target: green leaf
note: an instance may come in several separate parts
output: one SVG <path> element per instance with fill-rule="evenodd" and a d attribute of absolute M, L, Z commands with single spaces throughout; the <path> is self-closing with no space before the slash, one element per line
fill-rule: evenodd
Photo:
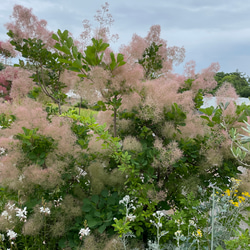
<path fill-rule="evenodd" d="M 77 59 L 73 62 L 72 67 L 74 67 L 80 69 L 82 68 L 82 64 L 80 60 L 78 59 Z"/>
<path fill-rule="evenodd" d="M 115 205 L 116 201 L 115 197 L 111 196 L 109 198 L 108 196 L 107 203 L 109 205 Z"/>
<path fill-rule="evenodd" d="M 98 228 L 98 232 L 101 234 L 104 232 L 107 226 L 104 224 Z"/>
<path fill-rule="evenodd" d="M 114 54 L 112 51 L 110 54 L 111 62 L 109 66 L 111 71 L 114 70 L 117 64 L 115 58 Z"/>
<path fill-rule="evenodd" d="M 53 33 L 52 36 L 53 39 L 59 42 L 59 39 L 57 35 Z"/>
<path fill-rule="evenodd" d="M 223 250 L 223 249 L 221 245 L 217 247 L 216 250 Z"/>
<path fill-rule="evenodd" d="M 110 192 L 106 189 L 104 189 L 101 193 L 102 196 L 106 198 L 107 196 L 108 198 L 109 193 Z"/>
<path fill-rule="evenodd" d="M 76 46 L 73 46 L 72 49 L 72 53 L 74 58 L 76 59 L 78 55 L 78 51 Z"/>
<path fill-rule="evenodd" d="M 85 212 L 90 212 L 93 207 L 92 206 L 88 204 L 84 204 L 82 207 L 82 211 Z"/>
<path fill-rule="evenodd" d="M 65 31 L 61 34 L 61 38 L 64 40 L 67 40 L 68 36 L 68 30 L 64 30 Z"/>
<path fill-rule="evenodd" d="M 94 214 L 95 216 L 100 218 L 101 217 L 101 213 L 98 211 L 94 211 Z"/>
<path fill-rule="evenodd" d="M 205 114 L 209 116 L 211 116 L 213 114 L 214 108 L 213 106 L 206 108 L 202 108 L 198 110 Z"/>
<path fill-rule="evenodd" d="M 110 210 L 107 214 L 106 219 L 106 221 L 111 221 L 113 218 L 113 214 Z"/>
<path fill-rule="evenodd" d="M 97 204 L 99 200 L 99 196 L 98 195 L 94 195 L 91 197 L 91 201 L 92 201 L 96 204 Z"/>
<path fill-rule="evenodd" d="M 44 152 L 43 151 L 40 155 L 40 158 L 45 158 L 46 157 L 46 153 Z"/>
<path fill-rule="evenodd" d="M 99 48 L 98 52 L 105 51 L 109 46 L 109 44 L 107 43 L 102 43 L 100 47 Z"/>
<path fill-rule="evenodd" d="M 59 61 L 63 63 L 71 65 L 73 63 L 71 61 L 63 58 L 59 58 Z"/>
<path fill-rule="evenodd" d="M 67 47 L 70 48 L 71 48 L 73 44 L 73 40 L 70 36 L 66 41 Z"/>
<path fill-rule="evenodd" d="M 86 217 L 85 217 L 87 221 L 89 227 L 92 228 L 102 224 L 102 221 L 100 219 L 94 218 L 90 215 L 86 215 Z"/>
<path fill-rule="evenodd" d="M 64 45 L 61 47 L 61 51 L 68 55 L 72 54 L 70 53 L 70 49 L 65 45 Z"/>

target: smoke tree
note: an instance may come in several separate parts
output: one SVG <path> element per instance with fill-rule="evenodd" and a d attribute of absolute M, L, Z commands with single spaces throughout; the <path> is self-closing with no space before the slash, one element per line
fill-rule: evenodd
<path fill-rule="evenodd" d="M 18 68 L 7 68 L 1 72 L 2 92 L 9 95 L 12 101 L 0 103 L 0 186 L 4 192 L 3 201 L 0 205 L 0 231 L 4 233 L 11 228 L 19 231 L 20 246 L 29 242 L 40 248 L 45 246 L 50 249 L 71 247 L 80 245 L 79 232 L 81 227 L 88 228 L 99 236 L 104 232 L 112 234 L 114 228 L 124 237 L 123 232 L 132 233 L 145 243 L 159 233 L 159 228 L 153 229 L 149 220 L 157 211 L 185 209 L 185 197 L 191 197 L 193 191 L 199 199 L 198 186 L 208 189 L 211 181 L 224 189 L 228 183 L 228 177 L 234 177 L 237 173 L 236 161 L 230 152 L 230 139 L 221 124 L 226 124 L 230 127 L 236 127 L 246 119 L 250 111 L 250 106 L 238 106 L 233 103 L 202 109 L 203 97 L 217 86 L 214 76 L 219 69 L 218 63 L 214 63 L 200 72 L 195 72 L 195 62 L 186 63 L 184 75 L 174 74 L 173 65 L 184 60 L 184 48 L 166 46 L 168 42 L 160 37 L 160 25 L 151 26 L 147 36 L 143 38 L 134 34 L 130 43 L 121 47 L 118 54 L 110 49 L 108 37 L 112 17 L 108 13 L 107 3 L 95 18 L 101 24 L 94 33 L 90 44 L 81 45 L 72 38 L 67 30 L 51 35 L 46 29 L 46 21 L 40 21 L 27 9 L 21 6 L 15 6 L 13 15 L 14 23 L 7 24 L 12 45 L 27 61 L 20 60 Z M 28 97 L 29 92 L 38 85 L 53 102 L 57 103 L 61 114 L 61 106 L 66 100 L 65 91 L 72 87 L 77 88 L 82 98 L 86 99 L 91 106 L 99 110 L 97 120 L 92 117 L 82 116 L 72 109 L 61 115 L 55 114 L 49 117 L 41 103 Z M 233 98 L 238 97 L 232 87 L 225 84 L 216 93 L 219 100 L 224 103 L 222 92 Z M 28 217 L 21 221 L 8 206 L 10 206 L 19 206 L 28 211 Z M 171 220 L 169 233 L 160 239 L 166 243 L 177 229 Z M 123 218 L 125 199 L 126 201 L 126 219 Z M 8 80 L 13 82 L 8 90 L 6 84 Z M 9 220 L 6 212 L 16 219 Z M 83 33 L 82 38 L 88 38 L 87 33 Z M 128 213 L 129 208 L 133 214 Z"/>
<path fill-rule="evenodd" d="M 11 16 L 11 22 L 5 24 L 5 26 L 7 30 L 11 30 L 13 33 L 13 39 L 17 42 L 22 43 L 24 38 L 25 39 L 29 39 L 27 38 L 34 39 L 32 38 L 40 39 L 45 43 L 47 48 L 53 48 L 54 42 L 51 36 L 53 32 L 49 31 L 46 26 L 47 26 L 47 21 L 43 20 L 44 19 L 40 20 L 32 13 L 32 9 L 25 8 L 24 6 L 15 4 L 13 8 L 13 12 Z"/>

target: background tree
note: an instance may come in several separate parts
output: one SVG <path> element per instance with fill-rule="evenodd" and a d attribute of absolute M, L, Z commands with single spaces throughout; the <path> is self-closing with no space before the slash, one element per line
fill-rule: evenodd
<path fill-rule="evenodd" d="M 228 82 L 232 84 L 236 90 L 236 93 L 241 97 L 249 97 L 250 95 L 250 86 L 249 77 L 244 75 L 243 73 L 237 71 L 235 72 L 229 73 L 219 72 L 215 75 L 215 79 L 218 83 L 218 86 L 211 92 L 214 93 L 215 93 L 218 88 L 225 82 Z"/>

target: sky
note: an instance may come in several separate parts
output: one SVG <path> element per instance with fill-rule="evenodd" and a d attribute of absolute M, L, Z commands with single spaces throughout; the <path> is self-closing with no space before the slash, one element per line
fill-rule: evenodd
<path fill-rule="evenodd" d="M 167 40 L 169 46 L 175 46 L 184 47 L 186 51 L 186 56 L 184 62 L 179 66 L 175 68 L 176 72 L 182 74 L 185 63 L 191 60 L 195 60 L 197 67 L 197 73 L 203 69 L 209 67 L 212 62 L 219 62 L 221 67 L 220 71 L 227 73 L 238 71 L 250 76 L 250 0 L 110 0 L 108 1 L 98 0 L 6 0 L 0 4 L 0 41 L 6 41 L 8 37 L 4 24 L 11 21 L 10 16 L 12 13 L 14 4 L 18 4 L 28 8 L 32 8 L 32 12 L 40 19 L 45 19 L 48 23 L 48 29 L 55 32 L 59 29 L 63 30 L 67 29 L 77 38 L 83 30 L 82 22 L 85 18 L 89 20 L 94 24 L 94 16 L 96 12 L 105 2 L 109 2 L 110 12 L 114 19 L 114 23 L 111 29 L 111 33 L 117 33 L 120 38 L 115 44 L 111 44 L 111 48 L 116 50 L 123 44 L 127 45 L 131 40 L 134 33 L 140 36 L 145 37 L 152 25 L 161 25 L 161 38 Z"/>

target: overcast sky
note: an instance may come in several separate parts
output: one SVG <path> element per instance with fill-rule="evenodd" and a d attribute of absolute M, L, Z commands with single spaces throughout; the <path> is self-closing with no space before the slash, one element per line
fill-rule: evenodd
<path fill-rule="evenodd" d="M 168 41 L 168 46 L 183 46 L 186 50 L 186 56 L 185 61 L 182 65 L 175 70 L 182 74 L 184 63 L 194 59 L 197 66 L 197 72 L 204 68 L 208 67 L 212 62 L 218 62 L 221 66 L 220 70 L 228 73 L 238 70 L 250 76 L 250 0 L 110 0 L 108 1 L 98 0 L 6 0 L 0 4 L 0 40 L 7 40 L 6 30 L 4 24 L 10 21 L 10 17 L 14 4 L 19 4 L 33 9 L 33 14 L 40 19 L 45 19 L 48 23 L 48 29 L 56 32 L 58 28 L 62 30 L 68 29 L 76 38 L 83 31 L 82 24 L 82 20 L 87 19 L 92 21 L 97 9 L 107 1 L 110 6 L 110 11 L 115 21 L 112 27 L 112 32 L 119 34 L 120 40 L 113 47 L 118 47 L 122 44 L 127 44 L 131 39 L 133 34 L 136 33 L 141 36 L 145 37 L 151 26 L 157 24 L 161 25 L 162 31 L 161 37 Z"/>

